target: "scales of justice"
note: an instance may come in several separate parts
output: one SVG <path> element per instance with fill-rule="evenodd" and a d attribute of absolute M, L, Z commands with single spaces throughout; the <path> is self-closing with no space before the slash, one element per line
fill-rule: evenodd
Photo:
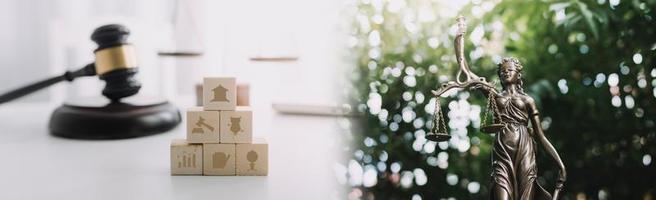
<path fill-rule="evenodd" d="M 516 58 L 504 58 L 498 65 L 498 73 L 502 88 L 501 92 L 497 90 L 494 83 L 487 82 L 485 78 L 474 74 L 470 69 L 464 57 L 464 36 L 466 32 L 466 25 L 465 18 L 461 16 L 457 20 L 457 31 L 454 43 L 456 57 L 460 69 L 456 76 L 456 80 L 445 83 L 431 92 L 436 99 L 434 112 L 433 125 L 431 132 L 426 135 L 426 139 L 438 142 L 448 141 L 451 137 L 446 131 L 445 121 L 439 101 L 441 95 L 453 89 L 463 89 L 478 90 L 487 96 L 488 101 L 482 122 L 481 131 L 485 133 L 495 134 L 490 191 L 490 199 L 502 200 L 557 199 L 566 179 L 566 172 L 565 167 L 556 150 L 545 136 L 540 123 L 539 112 L 533 99 L 523 92 L 521 74 L 523 66 Z M 554 192 L 550 193 L 537 183 L 537 173 L 536 156 L 538 144 L 542 146 L 547 154 L 553 159 L 560 169 Z M 491 111 L 492 119 L 491 124 L 486 124 Z"/>

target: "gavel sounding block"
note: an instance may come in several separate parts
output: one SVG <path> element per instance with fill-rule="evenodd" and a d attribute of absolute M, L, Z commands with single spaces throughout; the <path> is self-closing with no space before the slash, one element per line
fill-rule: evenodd
<path fill-rule="evenodd" d="M 188 109 L 186 113 L 187 137 L 187 141 L 191 143 L 219 143 L 219 136 L 220 130 L 219 123 L 220 113 L 217 111 L 206 111 L 201 107 L 194 107 Z"/>
<path fill-rule="evenodd" d="M 236 144 L 203 144 L 203 175 L 215 175 L 232 176 L 236 175 Z"/>
<path fill-rule="evenodd" d="M 203 106 L 205 110 L 234 110 L 236 106 L 237 102 L 236 79 L 233 77 L 207 77 L 203 79 Z"/>
<path fill-rule="evenodd" d="M 268 144 L 265 140 L 260 138 L 255 138 L 252 143 L 242 144 L 236 144 L 236 160 L 237 176 L 266 176 L 268 173 Z"/>
<path fill-rule="evenodd" d="M 188 143 L 183 139 L 174 139 L 171 143 L 170 149 L 171 151 L 170 155 L 171 167 L 171 175 L 199 175 L 203 174 L 203 146 L 199 144 L 192 144 Z"/>
<path fill-rule="evenodd" d="M 252 132 L 253 113 L 250 107 L 239 106 L 233 111 L 220 111 L 220 139 L 221 143 L 250 143 L 252 140 Z"/>

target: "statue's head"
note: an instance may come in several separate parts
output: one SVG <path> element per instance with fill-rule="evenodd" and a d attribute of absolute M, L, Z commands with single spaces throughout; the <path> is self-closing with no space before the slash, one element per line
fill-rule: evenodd
<path fill-rule="evenodd" d="M 519 60 L 515 58 L 510 57 L 508 58 L 503 58 L 501 62 L 498 65 L 498 73 L 499 77 L 503 84 L 502 85 L 518 84 L 521 86 L 522 82 L 521 78 L 522 78 L 521 72 L 523 67 Z"/>

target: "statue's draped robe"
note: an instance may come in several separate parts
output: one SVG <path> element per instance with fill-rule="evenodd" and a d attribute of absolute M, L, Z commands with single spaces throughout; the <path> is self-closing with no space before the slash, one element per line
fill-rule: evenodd
<path fill-rule="evenodd" d="M 513 100 L 509 100 L 498 106 L 501 120 L 507 125 L 497 135 L 495 139 L 492 172 L 492 188 L 499 186 L 507 193 L 509 198 L 515 200 L 542 199 L 551 199 L 551 195 L 540 186 L 537 182 L 537 169 L 535 155 L 537 150 L 536 145 L 528 130 L 528 115 L 524 105 Z M 491 199 L 494 199 L 494 188 L 491 193 Z"/>

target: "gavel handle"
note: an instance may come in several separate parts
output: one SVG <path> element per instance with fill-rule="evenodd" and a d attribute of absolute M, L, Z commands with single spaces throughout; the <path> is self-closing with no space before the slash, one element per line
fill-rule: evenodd
<path fill-rule="evenodd" d="M 70 82 L 79 77 L 88 76 L 92 76 L 96 74 L 95 68 L 95 64 L 91 63 L 82 68 L 75 71 L 68 71 L 61 75 L 40 81 L 11 91 L 4 94 L 0 95 L 0 105 L 7 102 L 21 97 L 34 92 L 52 85 L 65 80 Z"/>
<path fill-rule="evenodd" d="M 215 129 L 209 125 L 208 125 L 204 123 L 201 124 L 201 125 L 206 127 L 207 128 L 211 131 L 212 131 Z"/>

